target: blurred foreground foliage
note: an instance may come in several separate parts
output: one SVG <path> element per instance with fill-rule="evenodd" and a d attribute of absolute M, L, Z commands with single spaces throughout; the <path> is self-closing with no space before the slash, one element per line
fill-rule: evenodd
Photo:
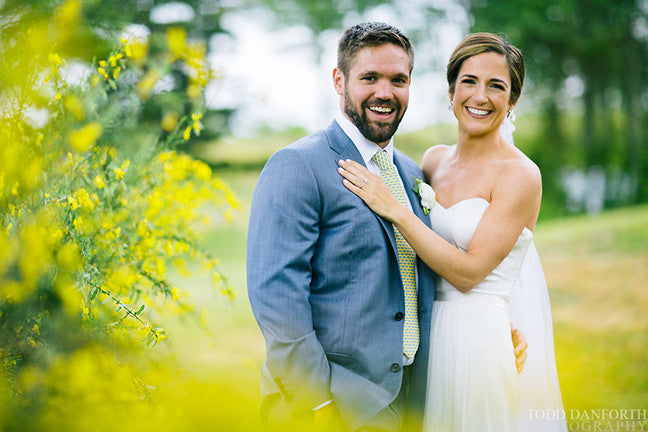
<path fill-rule="evenodd" d="M 83 4 L 78 0 L 19 3 L 12 9 L 4 3 L 0 47 L 0 215 L 0 430 L 70 430 L 87 425 L 78 404 L 109 417 L 128 406 L 135 415 L 138 406 L 153 397 L 154 381 L 167 378 L 170 369 L 149 348 L 170 337 L 161 324 L 170 316 L 198 313 L 183 290 L 175 286 L 169 274 L 185 274 L 201 266 L 211 273 L 213 284 L 226 298 L 234 295 L 218 264 L 218 260 L 204 249 L 200 241 L 201 229 L 216 222 L 230 220 L 239 204 L 232 190 L 203 163 L 173 149 L 177 145 L 202 133 L 203 91 L 213 76 L 205 57 L 205 41 L 190 39 L 183 28 L 173 27 L 144 39 L 113 36 L 114 48 L 103 49 L 95 29 L 86 23 Z M 190 82 L 158 118 L 159 128 L 149 128 L 141 124 L 147 102 L 156 99 L 164 101 L 169 96 L 155 86 L 177 68 L 183 68 Z M 151 43 L 164 43 L 164 49 L 148 50 Z M 115 430 L 120 421 L 111 423 L 107 430 Z M 87 55 L 96 51 L 100 53 L 88 60 Z"/>

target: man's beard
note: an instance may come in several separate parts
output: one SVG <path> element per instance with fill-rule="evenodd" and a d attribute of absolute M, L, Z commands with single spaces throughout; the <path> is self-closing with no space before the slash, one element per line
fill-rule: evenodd
<path fill-rule="evenodd" d="M 365 100 L 361 105 L 362 112 L 357 112 L 347 92 L 345 93 L 344 98 L 344 111 L 356 126 L 365 138 L 375 143 L 382 143 L 390 140 L 396 131 L 404 114 L 401 110 L 400 105 L 394 102 L 388 102 L 387 105 L 394 109 L 396 116 L 391 122 L 378 122 L 376 121 L 370 122 L 366 115 L 365 109 L 371 104 Z M 380 105 L 386 105 L 383 101 Z"/>

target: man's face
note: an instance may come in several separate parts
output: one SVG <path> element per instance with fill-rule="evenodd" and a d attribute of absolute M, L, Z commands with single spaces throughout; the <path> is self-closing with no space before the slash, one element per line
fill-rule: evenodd
<path fill-rule="evenodd" d="M 382 147 L 386 146 L 398 127 L 407 108 L 409 96 L 410 76 L 410 67 L 408 55 L 401 47 L 393 44 L 385 44 L 377 47 L 368 47 L 360 50 L 352 61 L 348 76 L 344 76 L 340 70 L 336 68 L 333 76 L 336 90 L 341 97 L 342 110 L 366 138 Z"/>

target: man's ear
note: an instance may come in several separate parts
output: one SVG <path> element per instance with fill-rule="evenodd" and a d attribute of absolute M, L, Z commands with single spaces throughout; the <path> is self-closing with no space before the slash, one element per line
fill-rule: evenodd
<path fill-rule="evenodd" d="M 335 88 L 338 95 L 342 96 L 344 93 L 344 83 L 345 79 L 343 74 L 341 70 L 338 68 L 334 68 L 333 73 L 333 83 Z"/>

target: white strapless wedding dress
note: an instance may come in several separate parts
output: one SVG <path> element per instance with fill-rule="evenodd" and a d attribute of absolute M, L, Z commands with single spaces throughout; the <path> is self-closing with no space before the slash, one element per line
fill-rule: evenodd
<path fill-rule="evenodd" d="M 546 373 L 547 359 L 543 357 L 541 379 L 552 379 L 555 383 L 548 393 L 554 397 L 550 402 L 529 401 L 529 392 L 536 396 L 536 390 L 525 388 L 526 382 L 517 374 L 510 329 L 509 302 L 520 277 L 544 278 L 532 239 L 533 233 L 525 227 L 509 255 L 480 283 L 466 294 L 460 292 L 444 279 L 438 279 L 432 314 L 428 385 L 425 415 L 425 431 L 454 432 L 508 432 L 533 430 L 536 426 L 545 431 L 565 431 L 567 426 L 564 421 L 553 424 L 543 421 L 534 425 L 529 411 L 530 407 L 562 409 L 554 358 L 549 309 L 550 355 L 550 374 Z M 446 209 L 435 201 L 430 214 L 432 229 L 452 245 L 465 251 L 489 203 L 484 198 L 473 198 L 461 201 Z M 549 382 L 538 382 L 538 371 L 531 371 L 535 385 L 540 387 L 551 386 Z M 535 334 L 531 339 L 524 333 L 528 343 L 536 345 Z M 529 363 L 537 363 L 531 357 L 536 350 L 529 349 Z M 538 260 L 529 267 L 528 254 Z M 526 270 L 520 271 L 524 267 L 534 268 L 535 272 Z M 546 330 L 546 322 L 539 326 Z M 538 277 L 537 266 L 541 270 Z"/>

